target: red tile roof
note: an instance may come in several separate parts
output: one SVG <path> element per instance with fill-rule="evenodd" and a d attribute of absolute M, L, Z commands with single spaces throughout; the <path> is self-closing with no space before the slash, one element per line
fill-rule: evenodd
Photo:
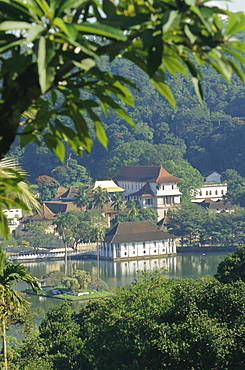
<path fill-rule="evenodd" d="M 130 181 L 145 182 L 166 183 L 175 182 L 179 182 L 182 180 L 168 173 L 163 167 L 159 166 L 125 166 L 119 173 L 113 177 L 113 180 L 118 181 Z"/>

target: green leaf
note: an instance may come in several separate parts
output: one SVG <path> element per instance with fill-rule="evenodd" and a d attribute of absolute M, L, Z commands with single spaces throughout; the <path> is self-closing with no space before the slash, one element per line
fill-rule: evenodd
<path fill-rule="evenodd" d="M 63 162 L 65 158 L 65 147 L 62 141 L 56 136 L 54 136 L 54 133 L 50 134 L 51 133 L 47 133 L 43 135 L 43 136 L 45 143 L 49 149 L 53 152 L 60 161 Z"/>
<path fill-rule="evenodd" d="M 38 66 L 39 82 L 42 94 L 44 94 L 49 88 L 53 82 L 55 77 L 55 68 L 52 66 L 48 66 L 49 61 L 52 57 L 52 52 L 49 47 L 48 43 L 45 37 L 41 36 L 39 40 L 38 49 L 38 55 L 37 62 Z"/>
<path fill-rule="evenodd" d="M 0 24 L 0 31 L 7 31 L 19 29 L 29 29 L 33 26 L 30 23 L 17 21 L 5 21 Z"/>
<path fill-rule="evenodd" d="M 115 81 L 113 85 L 119 89 L 122 92 L 117 94 L 123 102 L 131 106 L 134 106 L 134 98 L 131 92 L 128 88 L 124 86 L 118 81 Z"/>
<path fill-rule="evenodd" d="M 176 108 L 176 102 L 174 97 L 168 85 L 164 82 L 153 77 L 152 80 L 155 86 L 160 93 L 161 94 L 167 99 L 174 108 Z"/>
<path fill-rule="evenodd" d="M 102 103 L 106 103 L 109 106 L 114 110 L 116 114 L 124 118 L 131 126 L 135 127 L 135 125 L 132 119 L 125 111 L 121 106 L 110 97 L 107 95 L 101 94 L 100 91 L 97 91 L 96 94 L 99 98 Z"/>
<path fill-rule="evenodd" d="M 244 85 L 245 83 L 245 77 L 244 72 L 233 60 L 229 60 L 229 63 L 233 70 L 242 81 Z"/>
<path fill-rule="evenodd" d="M 245 57 L 240 53 L 229 48 L 224 48 L 224 52 L 225 51 L 232 55 L 238 60 L 240 61 L 243 66 L 245 66 Z"/>
<path fill-rule="evenodd" d="M 162 37 L 159 37 L 155 38 L 158 42 L 154 45 L 148 50 L 147 65 L 147 72 L 150 77 L 152 77 L 162 62 L 163 44 L 161 38 Z"/>
<path fill-rule="evenodd" d="M 8 220 L 7 219 L 4 213 L 0 207 L 0 230 L 3 236 L 3 237 L 7 239 L 9 234 Z"/>
<path fill-rule="evenodd" d="M 175 22 L 179 15 L 178 11 L 172 10 L 167 10 L 164 14 L 164 15 L 162 19 L 162 29 L 163 35 L 168 32 L 171 28 L 171 27 L 175 26 Z"/>
<path fill-rule="evenodd" d="M 102 7 L 103 10 L 105 14 L 109 17 L 115 15 L 116 15 L 116 7 L 113 1 L 109 0 L 103 0 Z"/>
<path fill-rule="evenodd" d="M 228 22 L 228 24 L 226 30 L 226 34 L 234 34 L 245 30 L 245 16 L 243 12 L 240 12 L 236 13 L 229 13 Z"/>
<path fill-rule="evenodd" d="M 95 62 L 93 59 L 89 58 L 84 58 L 86 59 L 81 60 L 81 62 L 76 62 L 78 61 L 73 60 L 73 63 L 74 65 L 82 70 L 88 71 L 89 70 L 94 67 L 96 63 Z"/>
<path fill-rule="evenodd" d="M 200 103 L 203 105 L 203 93 L 202 88 L 200 82 L 200 80 L 196 77 L 192 77 L 191 79 L 197 96 Z"/>
<path fill-rule="evenodd" d="M 38 35 L 42 33 L 45 29 L 42 25 L 33 25 L 29 30 L 26 38 L 26 42 L 28 43 L 34 41 L 37 37 Z"/>
<path fill-rule="evenodd" d="M 118 40 L 125 41 L 127 40 L 127 36 L 121 31 L 117 29 L 116 28 L 101 24 L 82 23 L 82 24 L 75 25 L 76 29 L 83 32 L 87 34 L 91 34 L 101 36 L 107 37 Z"/>
<path fill-rule="evenodd" d="M 106 148 L 107 148 L 108 140 L 106 133 L 102 124 L 102 123 L 99 118 L 91 109 L 87 109 L 90 117 L 93 121 L 94 122 L 95 132 L 98 139 L 102 145 Z"/>

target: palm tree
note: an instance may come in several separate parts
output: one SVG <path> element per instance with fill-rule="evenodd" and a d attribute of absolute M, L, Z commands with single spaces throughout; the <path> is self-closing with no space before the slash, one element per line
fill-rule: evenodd
<path fill-rule="evenodd" d="M 53 225 L 55 225 L 55 229 L 59 235 L 60 235 L 64 244 L 65 250 L 65 276 L 67 273 L 67 244 L 68 238 L 70 239 L 72 238 L 72 234 L 70 231 L 70 236 L 67 235 L 68 232 L 75 228 L 79 224 L 79 220 L 77 216 L 69 212 L 65 213 L 59 213 L 56 215 L 56 219 L 54 220 Z"/>
<path fill-rule="evenodd" d="M 73 202 L 78 208 L 82 208 L 87 206 L 88 204 L 88 197 L 87 192 L 83 186 L 79 186 L 76 192 L 74 197 Z"/>
<path fill-rule="evenodd" d="M 102 213 L 102 211 L 106 203 L 110 202 L 110 198 L 109 194 L 107 190 L 98 186 L 98 187 L 94 189 L 93 193 L 93 197 L 92 204 L 93 204 L 95 208 L 99 208 Z"/>
<path fill-rule="evenodd" d="M 123 211 L 126 206 L 126 204 L 125 197 L 120 193 L 115 193 L 114 198 L 112 205 L 115 211 L 119 212 Z"/>
<path fill-rule="evenodd" d="M 138 215 L 139 213 L 139 207 L 135 201 L 133 199 L 129 204 L 129 209 L 130 207 L 128 214 L 132 217 L 134 217 Z"/>
<path fill-rule="evenodd" d="M 104 227 L 101 225 L 97 225 L 93 227 L 91 231 L 91 240 L 95 242 L 96 242 L 97 258 L 97 277 L 99 280 L 100 259 L 99 261 L 99 243 L 103 241 L 105 236 L 105 227 Z"/>
<path fill-rule="evenodd" d="M 31 276 L 24 266 L 20 264 L 15 264 L 7 260 L 5 252 L 4 253 L 0 247 L 0 309 L 2 333 L 3 354 L 4 360 L 4 369 L 7 370 L 8 368 L 7 351 L 6 334 L 6 330 L 8 325 L 11 321 L 11 319 L 19 313 L 23 312 L 29 304 L 20 294 L 20 293 L 13 289 L 13 285 L 17 282 L 21 281 L 26 283 L 35 291 L 40 288 L 39 284 L 36 278 Z"/>
<path fill-rule="evenodd" d="M 7 217 L 5 216 L 2 207 L 5 208 L 9 209 L 14 207 L 16 208 L 20 208 L 23 210 L 29 211 L 33 209 L 40 210 L 40 205 L 34 196 L 29 185 L 26 183 L 25 178 L 26 173 L 22 170 L 17 161 L 13 159 L 9 158 L 5 158 L 0 161 L 0 181 L 1 185 L 0 196 L 0 214 L 0 230 L 5 238 L 7 238 L 9 233 Z"/>

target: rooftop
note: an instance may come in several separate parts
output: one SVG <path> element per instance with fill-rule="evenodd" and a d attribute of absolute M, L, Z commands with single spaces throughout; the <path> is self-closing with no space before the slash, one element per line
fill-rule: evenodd
<path fill-rule="evenodd" d="M 137 222 L 120 222 L 111 230 L 106 234 L 105 238 L 105 242 L 110 243 L 138 242 L 149 241 L 163 240 L 175 238 L 176 237 L 172 235 L 159 229 L 149 221 L 139 221 Z"/>
<path fill-rule="evenodd" d="M 147 182 L 164 183 L 179 182 L 182 180 L 181 179 L 171 175 L 164 168 L 160 166 L 125 166 L 119 173 L 113 177 L 113 180 L 118 181 L 126 181 Z"/>

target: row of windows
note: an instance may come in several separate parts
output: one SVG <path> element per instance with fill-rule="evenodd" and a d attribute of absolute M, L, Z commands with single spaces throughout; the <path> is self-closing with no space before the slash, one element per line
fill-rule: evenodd
<path fill-rule="evenodd" d="M 159 190 L 168 190 L 170 186 L 168 184 L 167 186 L 163 185 L 161 186 L 160 185 L 156 186 L 156 189 Z M 172 190 L 175 189 L 175 185 L 171 185 L 171 188 Z"/>
<path fill-rule="evenodd" d="M 212 193 L 211 189 L 210 191 L 206 191 L 206 196 L 211 195 L 218 195 L 218 190 L 216 190 Z M 221 193 L 219 194 L 224 195 L 224 190 L 221 190 Z M 201 190 L 199 194 L 201 197 L 203 194 L 203 193 Z"/>

